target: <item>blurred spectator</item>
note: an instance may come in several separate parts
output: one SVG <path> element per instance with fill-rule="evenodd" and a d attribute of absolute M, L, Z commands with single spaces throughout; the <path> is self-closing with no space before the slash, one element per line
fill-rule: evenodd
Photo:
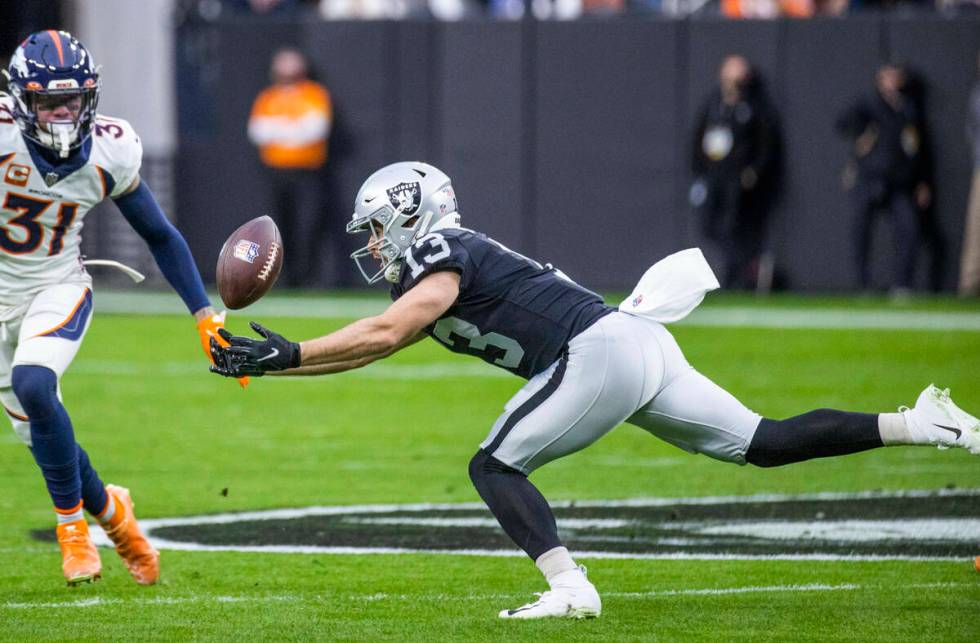
<path fill-rule="evenodd" d="M 284 263 L 283 278 L 288 286 L 296 286 L 316 280 L 318 274 L 316 251 L 325 211 L 322 170 L 327 158 L 328 138 L 332 123 L 332 103 L 327 89 L 309 78 L 307 59 L 297 49 L 283 47 L 273 55 L 271 67 L 272 85 L 261 92 L 254 102 L 248 124 L 248 138 L 258 146 L 261 160 L 267 169 L 269 200 L 276 222 L 280 226 L 288 258 Z"/>
<path fill-rule="evenodd" d="M 815 12 L 815 0 L 721 0 L 721 13 L 730 18 L 769 19 L 782 16 L 802 18 L 812 17 Z"/>
<path fill-rule="evenodd" d="M 961 296 L 980 296 L 980 54 L 978 54 L 978 79 L 970 95 L 967 119 L 967 130 L 968 140 L 972 146 L 974 165 L 973 177 L 968 206 L 968 211 L 963 243 L 958 291 Z"/>
<path fill-rule="evenodd" d="M 571 20 L 576 19 L 586 14 L 595 16 L 620 14 L 624 12 L 626 7 L 625 0 L 530 0 L 531 12 L 536 19 L 543 20 Z M 487 8 L 490 15 L 495 18 L 507 20 L 518 20 L 525 16 L 526 0 L 487 0 Z"/>
<path fill-rule="evenodd" d="M 223 0 L 223 4 L 231 10 L 237 12 L 265 15 L 282 14 L 296 10 L 301 4 L 300 0 Z"/>
<path fill-rule="evenodd" d="M 892 11 L 904 13 L 914 13 L 935 12 L 938 4 L 936 0 L 853 0 L 851 4 L 852 10 L 856 12 L 865 11 Z"/>
<path fill-rule="evenodd" d="M 733 55 L 725 58 L 719 71 L 719 88 L 711 93 L 699 112 L 693 145 L 692 163 L 695 179 L 690 190 L 690 201 L 700 219 L 704 235 L 721 245 L 726 257 L 722 284 L 727 288 L 755 288 L 758 284 L 759 260 L 765 246 L 768 217 L 778 184 L 780 136 L 776 114 L 767 97 L 760 79 L 743 56 Z"/>
<path fill-rule="evenodd" d="M 779 7 L 778 0 L 721 0 L 721 10 L 722 14 L 729 18 L 746 18 L 750 19 L 767 18 L 765 19 L 779 17 Z"/>
<path fill-rule="evenodd" d="M 319 6 L 320 16 L 327 20 L 378 20 L 403 18 L 411 14 L 415 5 L 420 4 L 407 0 L 322 0 Z"/>
<path fill-rule="evenodd" d="M 456 21 L 468 16 L 480 15 L 483 11 L 474 0 L 320 0 L 319 9 L 321 17 L 327 20 L 383 20 L 430 16 L 438 20 L 447 21 Z"/>
<path fill-rule="evenodd" d="M 931 172 L 922 102 L 911 93 L 906 70 L 899 65 L 887 64 L 879 68 L 875 77 L 876 90 L 872 96 L 859 99 L 839 115 L 836 124 L 837 131 L 851 141 L 853 155 L 844 171 L 844 184 L 850 194 L 855 213 L 856 266 L 860 289 L 872 287 L 869 260 L 874 220 L 879 213 L 889 216 L 894 233 L 894 240 L 889 252 L 893 256 L 894 272 L 890 285 L 895 296 L 905 296 L 913 289 L 917 255 L 923 229 L 933 235 L 936 227 L 922 224 L 930 221 L 933 195 L 930 177 Z"/>

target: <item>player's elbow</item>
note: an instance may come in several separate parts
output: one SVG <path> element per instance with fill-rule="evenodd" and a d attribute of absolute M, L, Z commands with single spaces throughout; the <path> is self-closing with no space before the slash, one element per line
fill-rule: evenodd
<path fill-rule="evenodd" d="M 400 334 L 394 329 L 388 329 L 379 334 L 376 346 L 376 355 L 385 356 L 392 354 L 396 350 L 400 343 Z"/>
<path fill-rule="evenodd" d="M 410 329 L 405 328 L 403 324 L 399 324 L 379 316 L 375 321 L 375 328 L 371 335 L 371 354 L 383 357 L 393 353 L 413 334 Z"/>

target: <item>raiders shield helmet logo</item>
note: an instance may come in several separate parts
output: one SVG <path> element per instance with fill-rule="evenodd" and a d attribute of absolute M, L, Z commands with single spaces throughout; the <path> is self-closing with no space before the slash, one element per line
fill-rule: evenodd
<path fill-rule="evenodd" d="M 421 198 L 420 184 L 417 182 L 403 182 L 386 190 L 389 201 L 394 208 L 401 214 L 410 215 L 414 213 L 419 209 Z"/>

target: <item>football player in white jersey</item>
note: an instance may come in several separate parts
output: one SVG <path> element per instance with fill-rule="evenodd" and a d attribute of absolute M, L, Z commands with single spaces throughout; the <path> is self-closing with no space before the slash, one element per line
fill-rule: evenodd
<path fill-rule="evenodd" d="M 139 138 L 127 121 L 97 115 L 100 86 L 99 72 L 85 46 L 65 31 L 47 30 L 29 35 L 16 50 L 6 71 L 9 94 L 0 94 L 0 399 L 17 435 L 30 449 L 42 473 L 55 508 L 63 571 L 69 586 L 96 580 L 102 575 L 99 555 L 90 538 L 83 508 L 99 520 L 134 579 L 141 584 L 155 584 L 159 575 L 158 555 L 138 527 L 127 488 L 103 484 L 74 435 L 72 423 L 61 401 L 59 381 L 78 351 L 90 323 L 93 307 L 92 282 L 79 254 L 80 233 L 85 215 L 103 199 L 112 197 L 127 220 L 146 241 L 162 271 L 196 319 L 203 346 L 224 322 L 211 306 L 185 240 L 167 220 L 149 189 L 139 178 L 142 150 Z"/>
<path fill-rule="evenodd" d="M 448 176 L 428 164 L 407 162 L 389 165 L 369 177 L 358 194 L 348 232 L 370 234 L 368 245 L 352 254 L 369 283 L 388 279 L 394 303 L 384 312 L 321 337 L 295 344 L 252 321 L 262 339 L 232 336 L 219 330 L 231 347 L 212 346 L 215 373 L 233 377 L 269 373 L 315 375 L 346 371 L 388 356 L 427 335 L 453 351 L 472 355 L 529 380 L 508 402 L 468 466 L 472 483 L 504 530 L 539 567 L 551 589 L 529 604 L 499 612 L 502 618 L 596 617 L 602 612 L 599 594 L 562 544 L 550 506 L 527 477 L 543 465 L 589 445 L 623 422 L 631 423 L 680 448 L 730 463 L 768 467 L 894 445 L 929 445 L 964 448 L 980 455 L 980 421 L 957 408 L 947 393 L 930 385 L 921 393 L 914 408 L 894 413 L 872 414 L 820 409 L 782 420 L 761 417 L 690 366 L 665 324 L 682 318 L 719 284 L 697 249 L 679 252 L 655 264 L 617 310 L 555 269 L 511 251 L 486 236 L 460 226 L 456 198 Z M 379 261 L 368 271 L 360 263 L 372 258 Z"/>

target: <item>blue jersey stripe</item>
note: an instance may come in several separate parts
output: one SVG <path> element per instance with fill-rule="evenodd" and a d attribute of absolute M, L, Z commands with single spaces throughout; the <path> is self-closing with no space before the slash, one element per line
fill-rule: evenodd
<path fill-rule="evenodd" d="M 85 293 L 69 317 L 61 324 L 37 336 L 62 338 L 74 341 L 78 340 L 82 335 L 85 329 L 89 317 L 92 311 L 93 296 L 90 289 L 86 289 Z"/>

